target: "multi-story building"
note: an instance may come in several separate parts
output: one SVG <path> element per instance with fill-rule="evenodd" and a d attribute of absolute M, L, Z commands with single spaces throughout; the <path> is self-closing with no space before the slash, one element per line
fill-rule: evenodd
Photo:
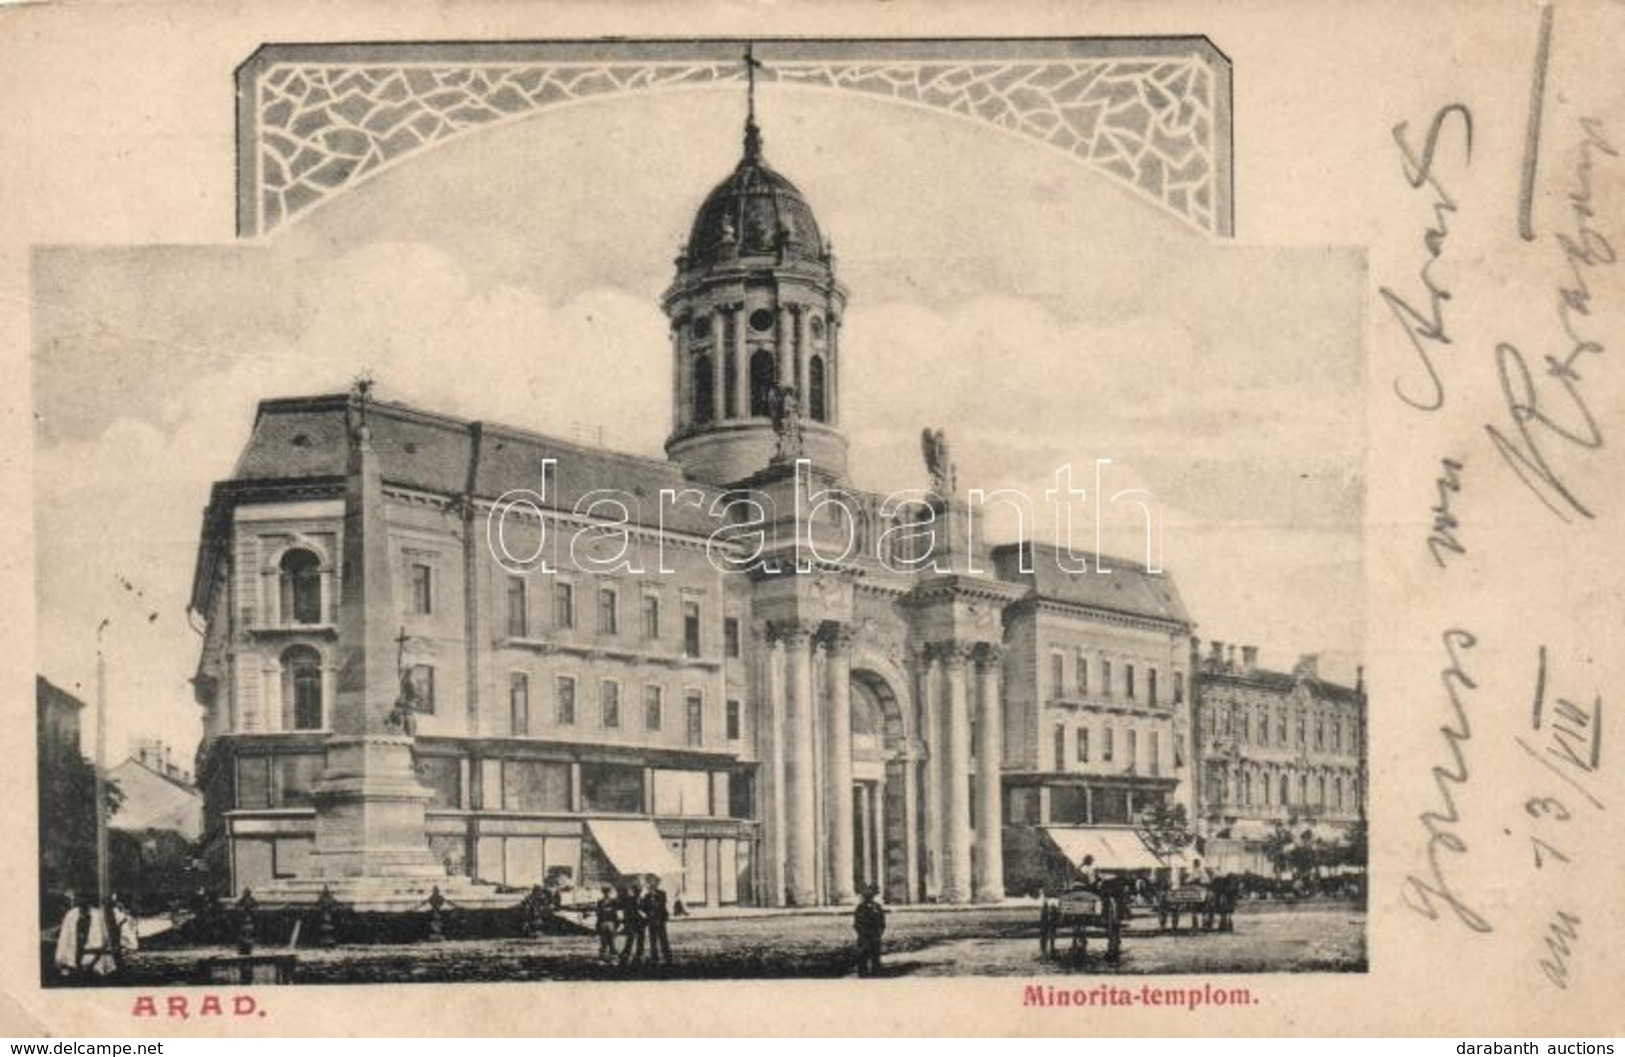
<path fill-rule="evenodd" d="M 1200 814 L 1216 857 L 1235 859 L 1235 867 L 1269 872 L 1260 855 L 1261 844 L 1280 824 L 1292 823 L 1295 834 L 1307 829 L 1326 839 L 1336 839 L 1349 824 L 1365 818 L 1365 694 L 1362 681 L 1350 688 L 1320 678 L 1316 655 L 1303 655 L 1290 673 L 1259 668 L 1257 646 L 1238 647 L 1214 642 L 1197 667 L 1201 805 Z"/>
<path fill-rule="evenodd" d="M 206 722 L 198 766 L 217 869 L 264 900 L 311 898 L 324 884 L 354 903 L 412 902 L 432 883 L 529 885 L 556 876 L 580 883 L 657 872 L 692 905 L 841 903 L 872 882 L 893 902 L 997 900 L 1005 894 L 1007 832 L 1017 861 L 1043 830 L 1074 864 L 1079 841 L 1119 826 L 1121 864 L 1147 858 L 1129 823 L 1158 798 L 1190 798 L 1189 620 L 1169 577 L 1124 565 L 1064 572 L 1054 548 L 978 548 L 940 433 L 926 444 L 932 483 L 913 503 L 886 502 L 851 485 L 840 412 L 846 292 L 806 199 L 763 160 L 759 131 L 747 121 L 743 159 L 700 207 L 663 305 L 670 321 L 673 428 L 663 460 L 616 454 L 517 429 L 374 401 L 367 392 L 263 401 L 233 476 L 215 486 L 205 518 L 191 604 L 208 625 L 195 684 Z"/>

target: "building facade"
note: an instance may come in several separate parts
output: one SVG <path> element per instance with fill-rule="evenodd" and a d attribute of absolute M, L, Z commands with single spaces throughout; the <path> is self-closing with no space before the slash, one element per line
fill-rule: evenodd
<path fill-rule="evenodd" d="M 1366 701 L 1362 679 L 1352 688 L 1321 679 L 1315 655 L 1303 655 L 1290 673 L 1259 668 L 1256 646 L 1232 646 L 1213 641 L 1198 666 L 1200 733 L 1200 815 L 1218 857 L 1235 859 L 1235 868 L 1268 874 L 1269 866 L 1261 857 L 1261 844 L 1281 825 L 1333 841 L 1365 817 Z"/>
<path fill-rule="evenodd" d="M 521 429 L 375 401 L 368 392 L 263 401 L 233 476 L 215 485 L 205 517 L 191 604 L 207 624 L 195 685 L 206 723 L 197 771 L 207 804 L 205 841 L 218 876 L 267 900 L 312 898 L 324 886 L 357 903 L 406 905 L 430 884 L 460 884 L 459 900 L 554 879 L 585 885 L 656 872 L 692 906 L 845 904 L 871 883 L 891 902 L 996 900 L 1031 881 L 1028 862 L 1042 854 L 1129 868 L 1162 865 L 1135 835 L 1135 823 L 1159 803 L 1197 804 L 1192 623 L 1169 576 L 1122 562 L 1031 545 L 986 546 L 955 486 L 942 433 L 925 434 L 928 485 L 906 504 L 860 490 L 849 478 L 841 410 L 845 287 L 806 198 L 768 165 L 752 118 L 739 164 L 702 203 L 662 304 L 669 320 L 673 425 L 664 460 L 617 454 Z"/>

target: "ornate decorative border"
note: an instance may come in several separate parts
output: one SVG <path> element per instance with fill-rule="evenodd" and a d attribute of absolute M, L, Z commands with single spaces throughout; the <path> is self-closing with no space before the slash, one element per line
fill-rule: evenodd
<path fill-rule="evenodd" d="M 236 71 L 238 131 L 238 235 L 267 235 L 323 202 L 429 147 L 565 103 L 635 92 L 733 86 L 744 81 L 743 40 L 475 43 L 270 44 L 261 47 Z M 1231 72 L 1229 59 L 1204 37 L 993 40 L 755 40 L 762 81 L 853 91 L 957 114 L 1048 143 L 1113 178 L 1202 232 L 1223 237 L 1232 235 Z"/>

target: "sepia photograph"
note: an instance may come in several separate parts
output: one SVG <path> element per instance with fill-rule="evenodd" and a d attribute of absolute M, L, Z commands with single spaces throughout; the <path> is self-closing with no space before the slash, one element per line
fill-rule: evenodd
<path fill-rule="evenodd" d="M 235 117 L 234 243 L 37 246 L 31 254 L 40 982 L 47 987 L 1016 976 L 1041 984 L 1034 1002 L 1069 1001 L 1080 975 L 1365 973 L 1370 779 L 1366 655 L 1366 251 L 1346 244 L 1270 245 L 1236 239 L 1232 67 L 1222 39 L 1198 35 L 987 39 L 729 38 L 262 44 L 216 89 Z M 1242 978 L 1205 992 L 1212 1005 L 1256 1002 Z"/>

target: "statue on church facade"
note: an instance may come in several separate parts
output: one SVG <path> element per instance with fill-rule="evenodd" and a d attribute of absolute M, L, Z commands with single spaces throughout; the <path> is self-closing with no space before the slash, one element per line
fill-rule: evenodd
<path fill-rule="evenodd" d="M 777 464 L 794 461 L 803 454 L 802 427 L 799 400 L 796 390 L 790 386 L 780 386 L 771 391 L 769 407 L 777 446 L 771 462 Z"/>
<path fill-rule="evenodd" d="M 931 491 L 944 499 L 951 499 L 955 489 L 956 468 L 950 458 L 949 447 L 943 430 L 927 428 L 921 434 L 922 454 L 932 481 Z"/>

